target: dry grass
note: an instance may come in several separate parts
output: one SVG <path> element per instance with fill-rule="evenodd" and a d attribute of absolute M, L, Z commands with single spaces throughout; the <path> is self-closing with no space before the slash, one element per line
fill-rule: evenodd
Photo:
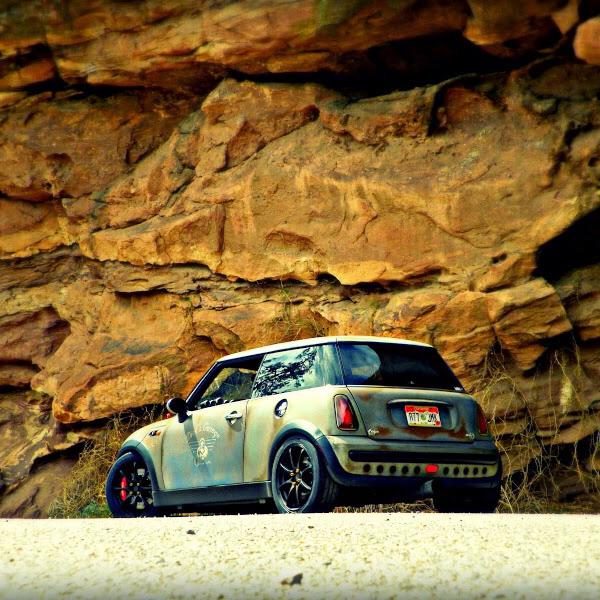
<path fill-rule="evenodd" d="M 549 424 L 541 432 L 536 422 L 538 407 L 520 390 L 518 382 L 506 369 L 501 356 L 491 356 L 482 378 L 474 394 L 487 410 L 487 416 L 502 456 L 505 476 L 503 483 L 499 511 L 514 513 L 591 512 L 600 512 L 600 474 L 589 467 L 594 463 L 599 451 L 600 430 L 572 444 L 554 442 L 563 430 L 573 424 L 568 414 L 575 414 L 582 419 L 593 411 L 582 409 L 585 403 L 581 393 L 583 373 L 576 348 L 570 355 L 556 351 L 551 355 L 548 372 L 533 376 L 548 392 L 545 420 Z M 559 393 L 552 394 L 551 377 L 558 375 L 561 381 Z M 503 397 L 502 410 L 494 401 L 500 392 Z M 565 397 L 570 410 L 565 409 Z"/>
<path fill-rule="evenodd" d="M 336 507 L 333 512 L 340 513 L 376 513 L 385 512 L 404 513 L 427 512 L 435 512 L 433 505 L 432 500 L 428 499 L 410 503 L 401 503 L 373 504 L 356 507 L 348 507 L 344 506 Z"/>
<path fill-rule="evenodd" d="M 600 512 L 600 474 L 587 466 L 594 463 L 594 456 L 597 455 L 600 436 L 598 432 L 574 444 L 563 444 L 545 443 L 529 431 L 515 437 L 514 442 L 504 439 L 498 439 L 498 445 L 506 457 L 513 451 L 513 446 L 523 444 L 522 436 L 527 438 L 537 452 L 523 468 L 508 473 L 503 483 L 502 494 L 499 508 L 500 512 L 527 513 L 571 512 Z"/>
<path fill-rule="evenodd" d="M 280 281 L 281 307 L 280 314 L 273 318 L 269 323 L 273 343 L 290 341 L 307 338 L 324 336 L 328 333 L 326 325 L 322 323 L 322 319 L 308 308 L 304 308 L 301 301 L 293 299 L 288 289 Z"/>
<path fill-rule="evenodd" d="M 95 440 L 86 443 L 69 478 L 65 483 L 61 494 L 52 504 L 48 513 L 49 518 L 81 518 L 110 517 L 110 512 L 106 503 L 104 488 L 106 477 L 124 440 L 135 430 L 158 419 L 163 409 L 163 405 L 144 407 L 141 411 L 128 412 L 113 417 Z"/>

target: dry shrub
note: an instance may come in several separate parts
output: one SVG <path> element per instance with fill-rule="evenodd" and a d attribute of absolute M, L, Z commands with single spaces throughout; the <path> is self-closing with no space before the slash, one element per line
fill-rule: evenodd
<path fill-rule="evenodd" d="M 162 405 L 152 405 L 139 410 L 123 413 L 112 418 L 100 432 L 97 438 L 86 442 L 72 471 L 64 486 L 61 494 L 52 504 L 49 511 L 49 518 L 80 518 L 111 517 L 110 512 L 106 503 L 104 488 L 106 477 L 124 440 L 133 432 L 147 424 L 159 419 L 163 409 Z"/>
<path fill-rule="evenodd" d="M 536 408 L 528 397 L 520 389 L 517 381 L 506 369 L 501 355 L 492 355 L 489 359 L 482 378 L 473 393 L 484 406 L 503 459 L 504 475 L 499 511 L 517 513 L 578 512 L 600 512 L 600 474 L 589 467 L 594 464 L 599 451 L 600 430 L 573 444 L 557 444 L 553 440 L 563 428 L 573 424 L 561 408 L 562 400 L 556 403 L 549 392 L 546 420 L 552 424 L 550 428 L 545 428 L 542 436 L 536 424 L 535 413 Z M 553 369 L 562 375 L 561 395 L 567 389 L 571 395 L 577 395 L 583 371 L 579 363 L 577 348 L 569 355 L 555 351 L 550 356 L 548 372 L 538 377 L 547 377 L 549 382 Z M 500 388 L 504 396 L 503 411 L 499 411 L 493 400 Z M 581 418 L 594 413 L 594 407 L 573 412 Z"/>
<path fill-rule="evenodd" d="M 281 312 L 269 322 L 269 329 L 271 332 L 271 343 L 290 341 L 314 337 L 320 337 L 328 334 L 328 328 L 323 318 L 313 312 L 308 308 L 302 306 L 302 301 L 293 299 L 288 289 L 280 281 L 281 291 Z"/>

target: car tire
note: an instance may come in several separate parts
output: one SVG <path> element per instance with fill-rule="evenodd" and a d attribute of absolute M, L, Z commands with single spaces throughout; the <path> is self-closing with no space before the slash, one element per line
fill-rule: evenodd
<path fill-rule="evenodd" d="M 499 503 L 500 495 L 500 485 L 491 489 L 483 490 L 455 490 L 452 492 L 439 490 L 434 494 L 433 501 L 435 509 L 439 512 L 446 513 L 494 513 Z"/>
<path fill-rule="evenodd" d="M 148 467 L 143 459 L 136 453 L 128 452 L 117 459 L 108 473 L 105 489 L 107 504 L 114 517 L 121 518 L 148 517 L 158 516 L 159 512 L 153 503 L 152 490 L 152 484 Z"/>
<path fill-rule="evenodd" d="M 323 460 L 314 444 L 304 437 L 296 436 L 284 441 L 275 453 L 271 473 L 271 488 L 273 499 L 276 509 L 279 513 L 295 513 L 326 512 L 332 509 L 337 493 L 337 486 L 328 473 Z"/>

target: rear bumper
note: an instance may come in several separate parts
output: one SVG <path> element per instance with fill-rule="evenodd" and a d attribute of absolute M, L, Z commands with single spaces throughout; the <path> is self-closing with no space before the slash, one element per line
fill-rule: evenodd
<path fill-rule="evenodd" d="M 499 453 L 492 440 L 478 440 L 471 443 L 422 443 L 388 442 L 383 444 L 372 440 L 353 436 L 323 436 L 316 441 L 325 460 L 330 476 L 340 485 L 346 488 L 368 488 L 375 492 L 380 491 L 385 497 L 397 493 L 398 497 L 426 497 L 432 495 L 434 487 L 440 489 L 491 489 L 499 486 L 502 474 L 501 463 Z"/>

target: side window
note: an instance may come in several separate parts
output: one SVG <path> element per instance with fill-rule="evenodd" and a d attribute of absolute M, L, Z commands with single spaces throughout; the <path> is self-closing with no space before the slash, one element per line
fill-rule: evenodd
<path fill-rule="evenodd" d="M 224 366 L 195 401 L 195 408 L 205 408 L 210 406 L 233 402 L 250 398 L 255 377 L 257 371 L 257 367 L 239 366 Z"/>
<path fill-rule="evenodd" d="M 256 379 L 252 397 L 259 397 L 317 387 L 328 384 L 339 383 L 341 378 L 334 348 L 329 345 L 322 345 L 277 352 L 267 355 L 264 360 Z"/>
<path fill-rule="evenodd" d="M 346 378 L 347 385 L 377 385 L 383 382 L 381 373 L 382 365 L 381 358 L 373 348 L 366 344 L 355 344 L 357 345 L 342 344 L 343 362 Z"/>

